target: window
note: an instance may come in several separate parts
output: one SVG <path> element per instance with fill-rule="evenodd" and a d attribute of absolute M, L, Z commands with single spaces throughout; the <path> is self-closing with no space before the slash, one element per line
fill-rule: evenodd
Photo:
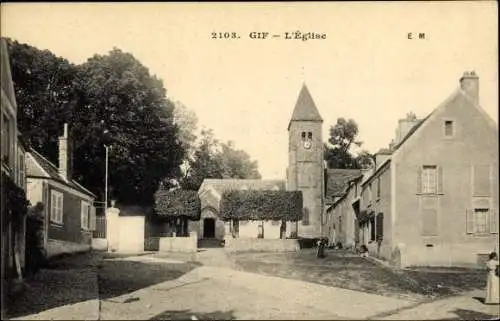
<path fill-rule="evenodd" d="M 89 223 L 90 209 L 90 205 L 88 202 L 84 201 L 82 201 L 81 204 L 81 226 L 83 229 L 88 230 L 89 228 Z"/>
<path fill-rule="evenodd" d="M 305 141 L 306 137 L 306 133 L 304 132 L 302 132 L 301 135 L 303 141 Z"/>
<path fill-rule="evenodd" d="M 4 165 L 10 166 L 9 159 L 11 152 L 11 140 L 10 138 L 11 134 L 11 130 L 9 121 L 8 117 L 4 114 L 2 114 L 2 126 L 1 130 L 2 142 L 1 150 L 2 156 L 2 161 L 6 164 Z"/>
<path fill-rule="evenodd" d="M 473 196 L 482 196 L 486 197 L 491 196 L 491 166 L 487 165 L 477 165 L 473 167 Z"/>
<path fill-rule="evenodd" d="M 378 200 L 381 196 L 381 190 L 380 192 L 381 186 L 381 179 L 379 176 L 377 179 L 377 198 Z"/>
<path fill-rule="evenodd" d="M 372 217 L 370 220 L 370 226 L 369 224 L 370 234 L 370 241 L 375 241 L 376 237 L 375 221 L 375 217 Z"/>
<path fill-rule="evenodd" d="M 302 225 L 309 225 L 309 210 L 308 208 L 304 208 L 303 210 Z"/>
<path fill-rule="evenodd" d="M 20 150 L 18 155 L 19 159 L 19 183 L 20 187 L 25 188 L 25 184 L 26 180 L 25 175 L 25 155 Z"/>
<path fill-rule="evenodd" d="M 383 213 L 379 213 L 376 217 L 376 239 L 378 240 L 382 240 L 383 238 L 383 225 L 384 215 Z"/>
<path fill-rule="evenodd" d="M 421 174 L 421 185 L 422 193 L 427 194 L 436 194 L 437 190 L 437 166 L 423 166 L 423 168 Z"/>
<path fill-rule="evenodd" d="M 312 140 L 312 132 L 308 132 L 308 139 L 311 140 Z"/>
<path fill-rule="evenodd" d="M 467 215 L 466 232 L 469 234 L 487 234 L 491 233 L 496 234 L 498 233 L 498 216 L 496 212 L 491 205 L 493 199 L 487 198 L 472 198 L 472 209 L 467 210 Z"/>
<path fill-rule="evenodd" d="M 53 190 L 52 189 L 51 193 L 50 218 L 51 222 L 58 224 L 63 224 L 63 194 L 57 191 Z"/>
<path fill-rule="evenodd" d="M 485 208 L 477 208 L 475 209 L 474 210 L 474 233 L 481 234 L 489 233 L 490 232 L 489 219 L 489 209 Z"/>
<path fill-rule="evenodd" d="M 446 120 L 444 123 L 444 133 L 445 137 L 452 137 L 454 134 L 454 122 L 450 120 Z"/>

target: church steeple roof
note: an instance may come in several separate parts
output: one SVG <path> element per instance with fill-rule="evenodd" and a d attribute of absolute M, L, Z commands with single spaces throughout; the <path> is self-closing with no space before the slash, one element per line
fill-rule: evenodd
<path fill-rule="evenodd" d="M 305 83 L 304 83 L 302 87 L 294 109 L 290 122 L 295 121 L 318 121 L 322 122 L 323 121 Z"/>

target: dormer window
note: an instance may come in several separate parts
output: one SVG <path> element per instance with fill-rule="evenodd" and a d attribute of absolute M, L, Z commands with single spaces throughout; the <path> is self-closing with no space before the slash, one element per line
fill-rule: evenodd
<path fill-rule="evenodd" d="M 454 130 L 455 130 L 454 126 L 454 122 L 451 120 L 445 120 L 444 123 L 444 136 L 447 137 L 452 137 L 454 134 Z"/>

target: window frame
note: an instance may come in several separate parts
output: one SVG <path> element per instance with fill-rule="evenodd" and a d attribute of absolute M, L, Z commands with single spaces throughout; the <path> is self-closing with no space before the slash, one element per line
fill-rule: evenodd
<path fill-rule="evenodd" d="M 438 193 L 438 166 L 436 165 L 423 165 L 421 168 L 422 171 L 421 176 L 421 193 L 425 195 L 437 195 Z M 424 181 L 425 174 L 429 172 L 428 169 L 432 169 L 433 174 L 434 178 L 433 184 L 430 184 L 429 179 L 425 180 Z M 426 187 L 431 187 L 429 186 L 433 186 L 433 190 L 426 189 Z"/>
<path fill-rule="evenodd" d="M 63 220 L 64 212 L 64 195 L 62 192 L 52 189 L 51 188 L 50 195 L 50 203 L 51 201 L 50 208 L 50 221 L 52 224 L 59 225 L 64 225 L 64 218 Z M 57 206 L 57 199 L 55 202 L 56 204 L 54 204 L 54 200 L 59 198 L 60 200 L 60 206 Z"/>
<path fill-rule="evenodd" d="M 84 200 L 81 200 L 80 214 L 81 224 L 81 228 L 86 231 L 90 230 L 90 210 L 91 210 L 90 206 L 91 206 L 89 202 Z M 86 220 L 86 226 L 84 223 L 84 219 L 83 221 L 84 215 L 84 207 L 87 207 Z"/>
<path fill-rule="evenodd" d="M 456 123 L 454 119 L 443 119 L 443 136 L 446 138 L 452 138 L 455 136 L 456 128 Z M 448 128 L 451 129 L 451 134 L 448 134 L 447 131 Z M 450 123 L 451 127 L 446 126 Z"/>
<path fill-rule="evenodd" d="M 2 134 L 2 144 L 1 154 L 2 162 L 9 168 L 11 168 L 12 144 L 11 140 L 12 132 L 12 127 L 10 123 L 10 117 L 6 113 L 2 112 L 1 120 L 2 124 L 1 130 Z"/>
<path fill-rule="evenodd" d="M 472 211 L 473 219 L 473 235 L 478 236 L 488 236 L 492 233 L 490 231 L 491 229 L 490 223 L 491 208 L 489 207 L 487 208 L 483 206 L 474 206 Z M 479 213 L 483 213 L 484 216 L 485 214 L 485 225 L 484 223 L 485 228 L 484 231 L 478 231 L 478 220 L 476 214 Z M 482 210 L 480 211 L 477 210 Z"/>

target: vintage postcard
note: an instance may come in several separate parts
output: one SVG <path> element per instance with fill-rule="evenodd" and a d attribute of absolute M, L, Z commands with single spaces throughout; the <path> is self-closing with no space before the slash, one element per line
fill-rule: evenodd
<path fill-rule="evenodd" d="M 471 320 L 499 318 L 499 290 L 498 3 L 493 1 L 333 2 L 303 2 L 3 3 L 1 7 L 2 319 L 157 320 L 318 319 Z"/>

